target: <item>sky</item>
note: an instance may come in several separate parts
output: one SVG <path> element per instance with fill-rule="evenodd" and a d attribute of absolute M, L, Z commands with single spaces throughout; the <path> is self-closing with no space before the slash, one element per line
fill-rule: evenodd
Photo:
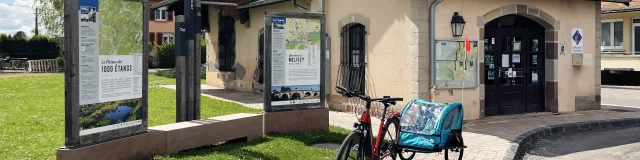
<path fill-rule="evenodd" d="M 0 33 L 2 33 L 14 35 L 16 32 L 21 31 L 25 32 L 28 37 L 32 35 L 31 31 L 32 31 L 35 25 L 35 18 L 33 6 L 35 0 L 0 0 Z"/>

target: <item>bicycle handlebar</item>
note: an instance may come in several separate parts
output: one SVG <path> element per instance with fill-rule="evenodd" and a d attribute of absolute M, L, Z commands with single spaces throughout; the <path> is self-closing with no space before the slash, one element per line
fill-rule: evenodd
<path fill-rule="evenodd" d="M 357 92 L 352 91 L 341 86 L 336 86 L 336 89 L 338 93 L 343 95 L 347 97 L 357 97 L 365 101 L 370 102 L 376 101 L 377 102 L 382 102 L 382 103 L 395 105 L 396 103 L 396 101 L 403 101 L 403 98 L 392 98 L 389 96 L 383 96 L 383 98 L 377 98 L 373 99 L 366 95 L 355 93 Z"/>

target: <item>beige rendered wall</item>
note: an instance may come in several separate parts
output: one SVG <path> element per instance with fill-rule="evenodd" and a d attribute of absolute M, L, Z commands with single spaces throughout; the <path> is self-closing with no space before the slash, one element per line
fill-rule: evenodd
<path fill-rule="evenodd" d="M 410 72 L 409 67 L 412 60 L 410 56 L 410 46 L 411 42 L 410 31 L 411 27 L 415 26 L 409 18 L 410 14 L 410 0 L 325 0 L 325 10 L 327 14 L 326 24 L 328 33 L 332 40 L 331 57 L 331 67 L 332 65 L 331 78 L 332 98 L 338 95 L 335 90 L 336 81 L 338 76 L 338 67 L 340 63 L 340 30 L 339 21 L 349 17 L 353 14 L 358 14 L 364 17 L 369 18 L 368 33 L 366 37 L 366 56 L 367 62 L 366 93 L 373 97 L 380 97 L 384 96 L 401 97 L 405 98 L 405 101 L 398 104 L 394 109 L 401 109 L 412 97 L 410 95 Z M 316 4 L 315 0 L 312 4 Z"/>
<path fill-rule="evenodd" d="M 213 7 L 209 7 L 210 28 L 210 32 L 205 34 L 207 38 L 207 63 L 208 69 L 206 83 L 212 86 L 250 92 L 253 88 L 259 86 L 254 86 L 253 73 L 256 68 L 259 45 L 258 42 L 259 31 L 264 27 L 264 12 L 267 10 L 289 12 L 298 12 L 302 11 L 293 7 L 291 3 L 282 2 L 270 5 L 250 9 L 250 27 L 248 28 L 237 20 L 235 25 L 236 43 L 236 72 L 232 74 L 226 73 L 220 74 L 215 68 L 216 56 L 218 49 L 217 45 L 218 43 L 218 10 Z M 317 10 L 312 7 L 312 11 Z M 223 76 L 227 76 L 227 78 L 223 78 Z M 233 79 L 231 81 L 227 79 Z"/>
<path fill-rule="evenodd" d="M 632 68 L 636 71 L 640 71 L 640 55 L 602 55 L 601 64 L 601 69 L 603 70 L 606 68 Z"/>
<path fill-rule="evenodd" d="M 369 32 L 366 38 L 367 78 L 367 93 L 372 96 L 379 97 L 386 95 L 410 99 L 409 75 L 409 67 L 411 60 L 409 56 L 410 42 L 409 29 L 414 24 L 409 20 L 410 8 L 409 0 L 398 0 L 394 1 L 380 0 L 351 0 L 347 1 L 331 0 L 325 0 L 326 24 L 326 30 L 332 40 L 331 47 L 331 82 L 326 83 L 332 87 L 332 97 L 339 97 L 334 88 L 338 77 L 338 68 L 340 61 L 340 30 L 339 21 L 353 14 L 358 14 L 370 19 L 370 23 L 367 27 Z M 285 2 L 256 8 L 250 10 L 251 27 L 247 28 L 238 22 L 236 24 L 236 62 L 246 69 L 244 76 L 240 75 L 241 79 L 236 86 L 243 86 L 236 89 L 244 91 L 251 91 L 251 85 L 254 81 L 252 75 L 255 68 L 258 49 L 258 32 L 264 26 L 264 10 L 301 12 L 290 4 Z M 211 32 L 206 34 L 208 63 L 207 84 L 219 87 L 225 87 L 225 83 L 212 65 L 216 61 L 217 45 L 217 11 L 211 7 L 209 12 Z M 312 0 L 309 5 L 311 12 L 317 12 L 317 0 Z M 395 109 L 400 109 L 406 101 L 398 105 Z"/>
<path fill-rule="evenodd" d="M 594 39 L 589 37 L 596 37 L 595 19 L 594 15 L 596 15 L 595 2 L 591 1 L 573 0 L 491 0 L 491 4 L 484 0 L 444 1 L 436 8 L 436 40 L 463 40 L 464 36 L 456 38 L 452 37 L 450 23 L 453 12 L 459 12 L 464 18 L 466 22 L 465 29 L 469 31 L 468 35 L 470 40 L 479 40 L 478 16 L 482 16 L 487 13 L 497 8 L 508 5 L 516 4 L 532 6 L 542 11 L 547 13 L 561 23 L 555 30 L 558 30 L 559 39 L 557 43 L 566 45 L 566 54 L 562 54 L 558 55 L 557 67 L 558 83 L 558 100 L 559 112 L 568 112 L 575 111 L 575 97 L 580 96 L 595 95 L 594 63 L 595 47 L 587 47 L 596 45 Z M 573 67 L 572 63 L 570 47 L 571 28 L 583 28 L 584 46 L 584 54 L 591 54 L 586 56 L 592 56 L 591 66 Z M 480 116 L 478 106 L 480 94 L 484 94 L 481 89 L 465 89 L 465 99 L 463 102 L 465 106 L 465 116 L 469 116 L 470 120 Z M 462 96 L 461 89 L 442 89 L 436 91 L 436 101 L 440 102 L 459 101 Z M 484 20 L 485 23 L 491 20 Z M 482 58 L 477 61 L 484 61 Z M 484 55 L 479 55 L 479 57 L 484 57 Z"/>

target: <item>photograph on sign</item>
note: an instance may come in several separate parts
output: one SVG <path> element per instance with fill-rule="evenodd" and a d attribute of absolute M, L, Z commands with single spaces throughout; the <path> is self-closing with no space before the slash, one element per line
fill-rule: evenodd
<path fill-rule="evenodd" d="M 305 17 L 296 13 L 274 13 L 275 15 L 267 15 L 268 20 L 266 25 L 269 26 L 267 44 L 270 44 L 266 51 L 270 63 L 266 64 L 268 69 L 268 84 L 266 90 L 270 91 L 270 95 L 268 98 L 268 107 L 275 106 L 279 107 L 290 106 L 300 106 L 317 105 L 321 103 L 323 97 L 322 82 L 323 78 L 322 73 L 323 62 L 322 51 L 322 27 L 323 23 L 322 18 L 316 17 Z M 271 110 L 269 108 L 264 110 Z"/>
<path fill-rule="evenodd" d="M 512 62 L 515 63 L 520 63 L 520 57 L 521 59 L 520 54 L 513 54 L 512 57 Z"/>
<path fill-rule="evenodd" d="M 79 0 L 79 49 L 79 111 L 79 135 L 83 136 L 135 126 L 141 125 L 143 120 L 143 68 L 143 28 L 143 3 L 126 0 Z"/>
<path fill-rule="evenodd" d="M 583 33 L 584 33 L 581 28 L 572 28 L 571 37 L 571 47 L 572 53 L 583 53 L 583 44 L 584 42 L 583 37 Z"/>

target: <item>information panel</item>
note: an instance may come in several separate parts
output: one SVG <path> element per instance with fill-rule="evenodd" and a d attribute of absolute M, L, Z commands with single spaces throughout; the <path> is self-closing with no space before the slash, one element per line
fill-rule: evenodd
<path fill-rule="evenodd" d="M 265 91 L 270 91 L 269 95 L 265 97 L 265 110 L 294 109 L 307 108 L 310 106 L 318 106 L 323 107 L 324 101 L 324 76 L 323 72 L 324 64 L 323 58 L 324 38 L 323 32 L 324 20 L 324 14 L 280 13 L 275 13 L 267 12 L 267 21 L 265 25 L 267 29 L 266 44 L 267 53 L 266 58 L 269 63 L 265 63 L 265 70 L 267 70 Z"/>
<path fill-rule="evenodd" d="M 436 88 L 473 88 L 477 87 L 477 69 L 478 65 L 477 60 L 477 52 L 478 50 L 477 41 L 470 41 L 470 45 L 471 51 L 467 54 L 464 48 L 464 41 L 436 41 Z"/>
<path fill-rule="evenodd" d="M 69 45 L 77 46 L 77 50 L 71 53 L 72 59 L 77 60 L 77 68 L 71 68 L 79 73 L 72 78 L 77 79 L 72 87 L 78 97 L 73 98 L 67 97 L 67 101 L 74 101 L 72 108 L 78 112 L 77 117 L 73 117 L 77 122 L 77 126 L 71 126 L 78 136 L 71 138 L 73 142 L 66 142 L 75 146 L 83 145 L 140 132 L 146 131 L 146 104 L 144 100 L 146 93 L 146 66 L 144 62 L 145 26 L 144 14 L 145 8 L 143 3 L 129 0 L 76 0 L 78 17 L 74 18 L 78 25 L 75 31 L 78 41 L 72 41 L 69 37 L 65 43 Z M 73 42 L 77 44 L 68 44 Z"/>

